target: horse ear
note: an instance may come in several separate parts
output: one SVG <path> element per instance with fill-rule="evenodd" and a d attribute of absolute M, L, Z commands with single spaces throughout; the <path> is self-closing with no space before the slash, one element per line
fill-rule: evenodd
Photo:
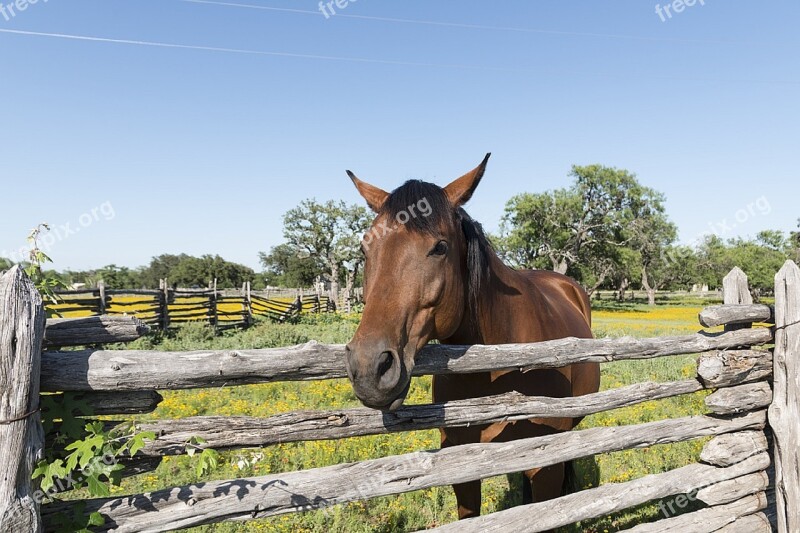
<path fill-rule="evenodd" d="M 389 195 L 386 191 L 365 182 L 356 177 L 351 171 L 347 170 L 346 172 L 354 184 L 360 194 L 366 201 L 368 205 L 374 212 L 378 213 Z"/>
<path fill-rule="evenodd" d="M 487 153 L 480 165 L 471 171 L 452 182 L 443 189 L 451 203 L 455 207 L 460 207 L 469 201 L 484 174 L 488 160 L 492 153 Z"/>

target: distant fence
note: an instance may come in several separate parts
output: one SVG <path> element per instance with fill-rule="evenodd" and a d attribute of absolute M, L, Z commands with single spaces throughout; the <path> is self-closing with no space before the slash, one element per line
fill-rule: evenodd
<path fill-rule="evenodd" d="M 777 275 L 775 307 L 751 304 L 745 275 L 737 268 L 725 278 L 724 304 L 706 308 L 699 316 L 702 327 L 725 329 L 682 336 L 647 338 L 562 339 L 526 344 L 455 346 L 432 344 L 422 348 L 412 374 L 421 375 L 555 368 L 578 363 L 649 359 L 682 354 L 699 354 L 695 376 L 674 381 L 638 383 L 573 398 L 535 397 L 513 393 L 434 404 L 406 405 L 391 414 L 365 408 L 289 412 L 266 418 L 202 416 L 142 423 L 141 428 L 157 435 L 128 466 L 127 475 L 153 469 L 162 456 L 186 454 L 190 436 L 203 438 L 202 447 L 227 449 L 445 427 L 467 426 L 539 418 L 582 417 L 640 403 L 709 390 L 705 403 L 708 414 L 615 427 L 597 427 L 500 443 L 476 443 L 299 471 L 170 487 L 152 492 L 39 505 L 32 497 L 31 474 L 25 469 L 42 450 L 42 431 L 36 411 L 40 392 L 76 391 L 99 414 L 150 412 L 161 399 L 156 391 L 345 377 L 344 346 L 314 343 L 274 349 L 177 352 L 92 349 L 42 352 L 42 343 L 93 344 L 94 337 L 83 320 L 44 324 L 39 294 L 17 266 L 0 281 L 0 340 L 13 338 L 16 342 L 0 342 L 0 393 L 11 391 L 0 406 L 0 458 L 0 531 L 52 531 L 60 514 L 100 512 L 106 523 L 97 530 L 162 531 L 220 522 L 262 518 L 528 470 L 598 454 L 709 437 L 698 460 L 684 467 L 620 483 L 609 483 L 544 502 L 533 503 L 440 527 L 436 530 L 463 533 L 544 531 L 670 497 L 682 509 L 688 492 L 708 507 L 630 529 L 634 532 L 799 532 L 800 516 L 800 269 L 789 261 Z"/>
<path fill-rule="evenodd" d="M 67 318 L 108 315 L 123 315 L 132 316 L 154 328 L 167 328 L 174 325 L 189 322 L 206 322 L 218 329 L 249 326 L 255 317 L 264 317 L 281 322 L 294 318 L 304 313 L 323 313 L 336 311 L 336 305 L 328 295 L 315 293 L 305 294 L 300 290 L 252 291 L 248 282 L 240 289 L 182 289 L 170 288 L 162 281 L 162 288 L 158 290 L 136 289 L 106 289 L 101 283 L 96 289 L 57 291 L 59 302 L 46 304 L 48 316 Z"/>

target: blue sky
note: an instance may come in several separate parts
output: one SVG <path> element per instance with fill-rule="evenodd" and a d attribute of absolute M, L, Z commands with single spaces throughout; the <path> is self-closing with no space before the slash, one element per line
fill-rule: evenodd
<path fill-rule="evenodd" d="M 599 163 L 633 170 L 643 183 L 666 193 L 668 211 L 686 243 L 715 228 L 726 237 L 753 235 L 764 228 L 793 230 L 800 215 L 797 165 L 800 81 L 797 1 L 756 2 L 704 0 L 662 22 L 654 1 L 573 1 L 357 0 L 327 19 L 312 0 L 241 0 L 237 3 L 282 9 L 260 9 L 183 0 L 43 0 L 6 19 L 0 14 L 0 192 L 1 198 L 0 251 L 7 255 L 22 246 L 28 229 L 45 220 L 58 232 L 49 250 L 58 268 L 87 268 L 110 264 L 139 266 L 161 252 L 213 253 L 257 268 L 257 253 L 281 242 L 281 215 L 304 198 L 360 200 L 343 171 L 350 168 L 362 178 L 388 190 L 413 177 L 443 184 L 475 166 L 487 151 L 494 152 L 489 171 L 467 210 L 490 230 L 497 230 L 505 202 L 514 194 L 566 186 L 571 164 Z M 50 36 L 46 34 L 101 38 L 92 40 Z"/>

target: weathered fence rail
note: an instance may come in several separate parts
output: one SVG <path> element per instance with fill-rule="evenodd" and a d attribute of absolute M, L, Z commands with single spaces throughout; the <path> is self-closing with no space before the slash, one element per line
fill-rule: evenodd
<path fill-rule="evenodd" d="M 204 447 L 225 448 L 262 446 L 293 441 L 332 439 L 392 432 L 548 417 L 584 416 L 634 404 L 712 389 L 704 400 L 709 414 L 617 427 L 600 427 L 503 443 L 474 444 L 260 477 L 201 483 L 140 494 L 85 500 L 85 512 L 99 511 L 107 521 L 99 530 L 130 531 L 160 531 L 230 520 L 248 520 L 511 473 L 602 453 L 709 437 L 697 464 L 621 483 L 611 483 L 546 502 L 517 507 L 438 528 L 443 531 L 543 531 L 692 491 L 707 508 L 635 527 L 630 531 L 779 531 L 783 533 L 800 531 L 798 464 L 800 358 L 800 271 L 790 261 L 777 276 L 775 309 L 747 302 L 746 280 L 740 270 L 726 277 L 725 305 L 705 309 L 698 318 L 705 327 L 726 326 L 722 332 L 647 339 L 565 339 L 532 344 L 484 346 L 427 346 L 421 353 L 413 375 L 556 367 L 574 363 L 649 359 L 681 354 L 699 354 L 696 377 L 663 383 L 640 383 L 574 398 L 544 398 L 512 394 L 427 405 L 409 405 L 389 414 L 364 408 L 290 412 L 268 417 L 193 417 L 140 424 L 158 435 L 129 465 L 128 475 L 153 469 L 161 456 L 182 454 L 190 437 L 203 437 Z M 41 356 L 41 391 L 79 396 L 100 414 L 148 412 L 161 400 L 156 390 L 344 377 L 343 346 L 312 343 L 277 349 L 176 352 L 87 349 L 76 351 L 45 351 Z M 100 320 L 87 325 L 51 322 L 45 331 L 30 333 L 48 346 L 91 345 L 108 336 L 139 336 L 141 323 L 119 323 Z M 46 530 L 59 512 L 75 510 L 72 502 L 46 504 L 41 511 Z M 0 515 L 12 505 L 0 486 Z M 16 423 L 14 435 L 35 435 L 27 425 Z M 18 314 L 16 308 L 0 317 L 2 325 Z M 30 507 L 31 520 L 38 520 L 38 509 Z M 4 442 L 0 425 L 0 454 Z"/>
<path fill-rule="evenodd" d="M 205 350 L 178 352 L 127 350 L 87 350 L 64 352 L 45 352 L 42 363 L 42 391 L 183 389 L 216 386 L 286 381 L 336 379 L 346 377 L 344 362 L 345 345 L 326 345 L 310 342 L 300 346 L 254 350 Z M 699 333 L 691 335 L 642 339 L 632 338 L 581 339 L 568 338 L 529 344 L 483 345 L 464 346 L 448 345 L 428 345 L 419 353 L 413 375 L 485 372 L 495 370 L 527 370 L 559 367 L 582 362 L 603 362 L 643 359 L 762 345 L 773 341 L 773 334 L 767 327 L 718 333 Z"/>

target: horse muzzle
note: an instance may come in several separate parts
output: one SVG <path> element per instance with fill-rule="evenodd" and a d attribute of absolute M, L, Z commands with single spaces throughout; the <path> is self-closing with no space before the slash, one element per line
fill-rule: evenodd
<path fill-rule="evenodd" d="M 387 347 L 381 344 L 377 346 L 361 346 L 351 343 L 346 348 L 346 360 L 347 373 L 356 396 L 365 406 L 386 411 L 393 411 L 399 408 L 403 403 L 410 387 L 410 376 L 398 351 Z"/>

